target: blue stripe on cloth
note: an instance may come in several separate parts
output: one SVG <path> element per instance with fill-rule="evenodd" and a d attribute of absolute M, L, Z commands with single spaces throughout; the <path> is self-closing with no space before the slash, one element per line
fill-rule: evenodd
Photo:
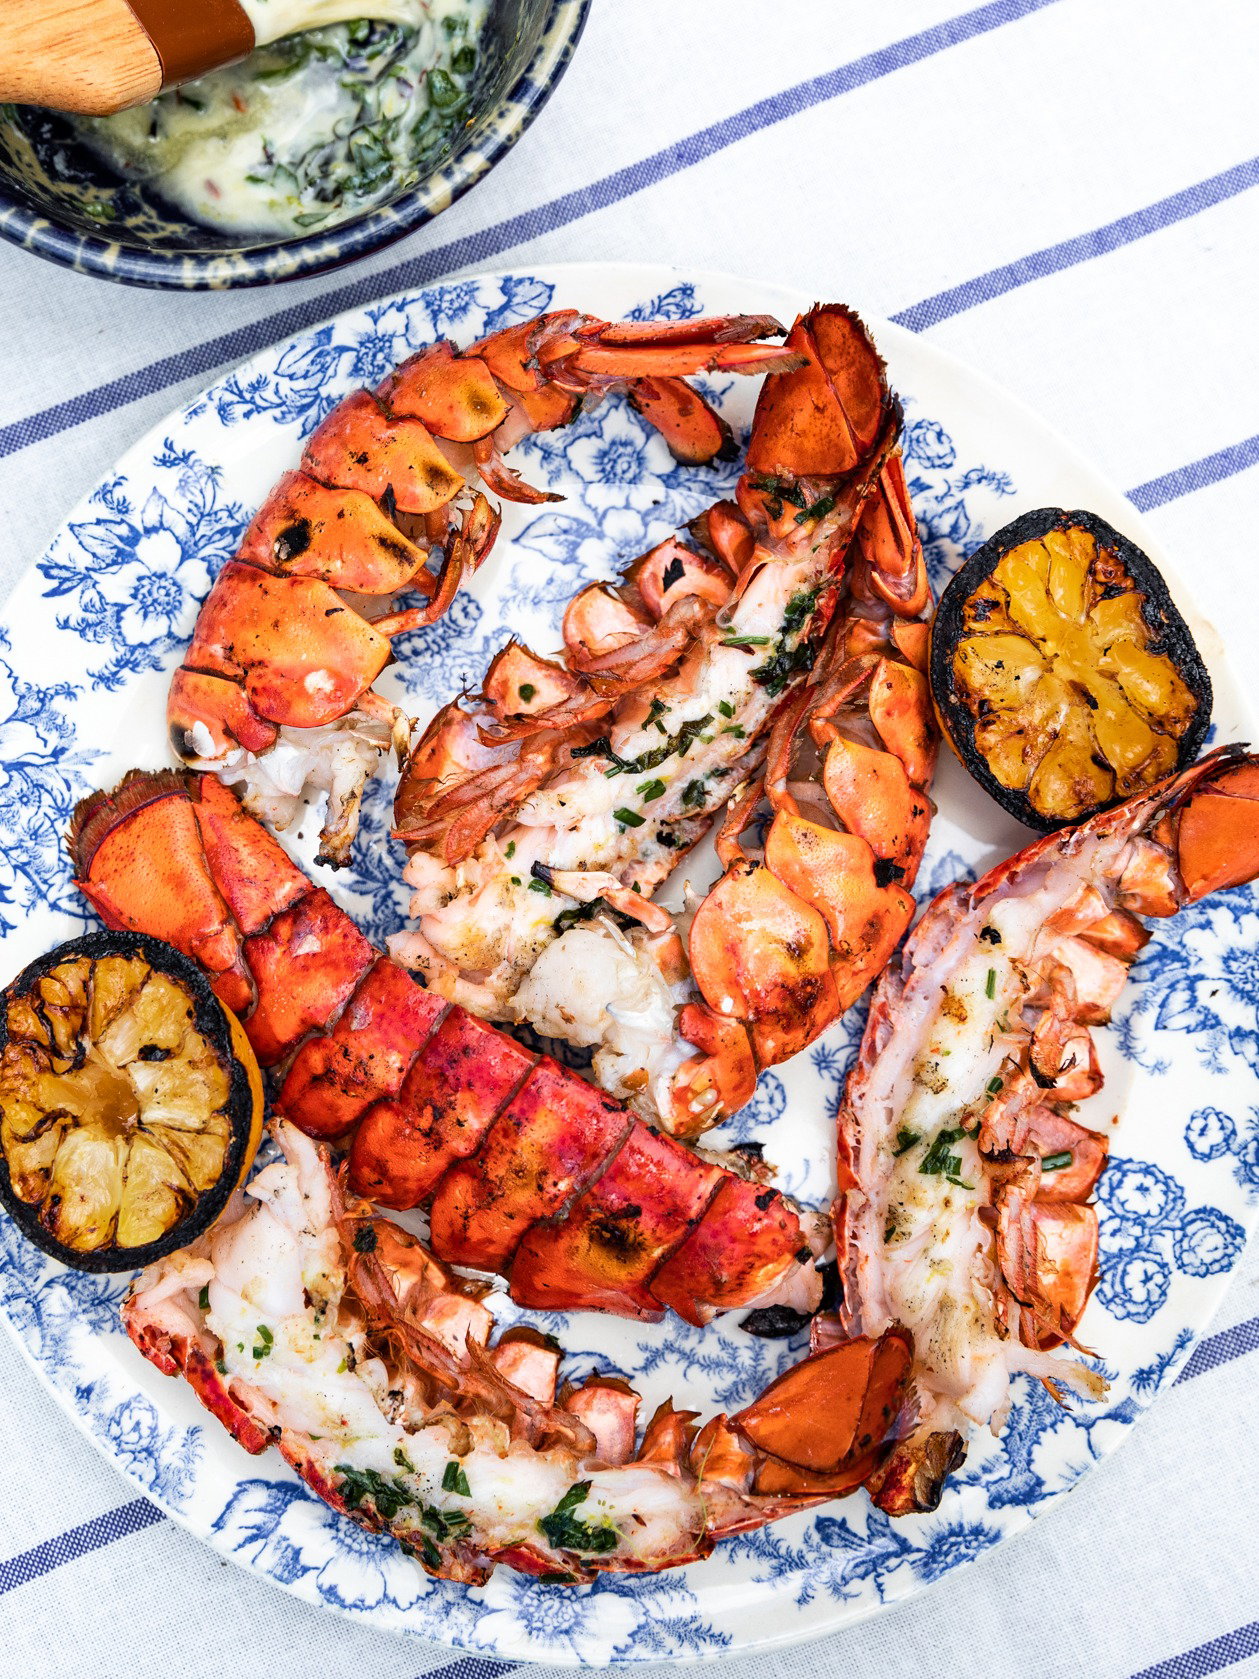
<path fill-rule="evenodd" d="M 1259 157 L 1253 158 L 1107 224 L 994 269 L 930 297 L 891 317 L 895 322 L 916 332 L 924 331 L 942 321 L 1038 279 L 1096 258 L 1197 214 L 1259 184 Z"/>
<path fill-rule="evenodd" d="M 1198 1343 L 1177 1379 L 1177 1383 L 1186 1381 L 1251 1352 L 1259 1350 L 1259 1317 L 1254 1317 L 1213 1335 L 1204 1338 Z"/>
<path fill-rule="evenodd" d="M 428 1670 L 416 1679 L 498 1679 L 502 1676 L 518 1670 L 518 1664 L 491 1658 L 472 1656 L 465 1656 L 443 1667 Z"/>
<path fill-rule="evenodd" d="M 761 100 L 636 163 L 528 211 L 165 358 L 0 428 L 0 458 L 183 381 L 253 354 L 332 315 L 475 264 L 482 264 L 510 249 L 609 206 L 689 168 L 757 132 L 1050 5 L 1059 0 L 996 0 Z"/>
<path fill-rule="evenodd" d="M 1141 511 L 1149 511 L 1188 493 L 1207 487 L 1259 463 L 1259 433 L 1136 487 L 1128 492 L 1129 498 Z"/>
<path fill-rule="evenodd" d="M 61 1565 L 165 1519 L 163 1512 L 145 1498 L 139 1498 L 105 1513 L 15 1556 L 0 1564 L 0 1595 L 48 1573 Z"/>
<path fill-rule="evenodd" d="M 1259 1620 L 1169 1659 L 1146 1668 L 1133 1675 L 1130 1679 L 1203 1679 L 1259 1652 Z"/>

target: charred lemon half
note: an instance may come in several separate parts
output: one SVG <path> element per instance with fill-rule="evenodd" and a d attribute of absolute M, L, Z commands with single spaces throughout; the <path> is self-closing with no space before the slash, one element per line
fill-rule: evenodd
<path fill-rule="evenodd" d="M 93 1272 L 136 1269 L 185 1245 L 210 1227 L 249 1168 L 259 1143 L 264 1105 L 261 1076 L 243 1032 L 194 965 L 163 942 L 138 934 L 101 931 L 63 945 L 27 968 L 3 993 L 0 1027 L 0 1198 L 27 1237 L 68 1265 Z"/>
<path fill-rule="evenodd" d="M 930 667 L 933 696 L 943 731 L 967 769 L 1012 814 L 1033 827 L 1046 830 L 1077 821 L 1156 782 L 1193 759 L 1209 725 L 1212 695 L 1209 677 L 1195 643 L 1155 566 L 1131 541 L 1092 513 L 1044 508 L 1022 515 L 985 543 L 960 570 L 942 595 L 931 635 Z"/>

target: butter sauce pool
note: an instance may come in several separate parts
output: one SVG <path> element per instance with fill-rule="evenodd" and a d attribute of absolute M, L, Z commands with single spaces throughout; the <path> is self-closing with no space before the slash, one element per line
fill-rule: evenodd
<path fill-rule="evenodd" d="M 249 58 L 141 106 L 109 117 L 79 119 L 75 124 L 84 141 L 125 178 L 146 182 L 188 217 L 209 227 L 232 233 L 296 235 L 331 227 L 377 205 L 437 161 L 466 114 L 490 0 L 374 0 L 373 11 L 391 11 L 392 16 L 323 27 L 258 48 Z M 293 0 L 248 0 L 254 22 L 298 12 Z M 299 14 L 308 18 L 313 8 L 305 2 Z"/>

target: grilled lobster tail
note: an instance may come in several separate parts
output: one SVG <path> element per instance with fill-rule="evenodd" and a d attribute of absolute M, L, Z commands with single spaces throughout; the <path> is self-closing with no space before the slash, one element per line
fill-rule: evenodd
<path fill-rule="evenodd" d="M 474 1287 L 449 1274 L 405 1231 L 344 1196 L 323 1152 L 284 1120 L 273 1127 L 284 1157 L 263 1169 L 244 1204 L 198 1242 L 140 1275 L 122 1310 L 134 1344 L 164 1373 L 183 1373 L 202 1401 L 246 1450 L 257 1454 L 273 1443 L 322 1499 L 366 1528 L 392 1534 L 434 1576 L 477 1584 L 499 1563 L 557 1583 L 582 1583 L 607 1570 L 652 1572 L 703 1558 L 717 1541 L 853 1490 L 880 1467 L 906 1391 L 912 1348 L 902 1332 L 830 1346 L 786 1371 L 743 1411 L 705 1422 L 665 1401 L 639 1433 L 639 1396 L 621 1379 L 599 1377 L 558 1388 L 559 1348 L 526 1328 L 491 1338 L 493 1320 Z"/>
<path fill-rule="evenodd" d="M 562 660 L 544 659 L 514 641 L 495 657 L 478 696 L 444 707 L 410 756 L 395 804 L 397 836 L 407 842 L 416 927 L 390 946 L 436 988 L 490 1019 L 527 1019 L 544 1033 L 593 1047 L 595 1078 L 675 1135 L 694 1137 L 750 1099 L 759 1070 L 799 1052 L 856 999 L 882 968 L 913 916 L 911 888 L 927 837 L 936 737 L 924 668 L 930 591 L 897 446 L 901 416 L 873 341 L 849 309 L 818 305 L 794 324 L 784 346 L 797 362 L 762 385 L 737 502 L 723 502 L 634 562 L 618 585 L 590 584 L 567 607 Z M 719 852 L 727 870 L 697 909 L 685 947 L 667 916 L 644 903 L 724 810 Z M 609 1007 L 593 1020 L 564 981 L 595 966 Z M 772 818 L 764 846 L 744 846 L 741 834 L 767 800 Z"/>
<path fill-rule="evenodd" d="M 1048 1355 L 1073 1339 L 1098 1275 L 1099 1232 L 1092 1192 L 1106 1164 L 1109 1140 L 1072 1117 L 1075 1104 L 1101 1089 L 1102 1076 L 1090 1029 L 1106 1020 L 1148 935 L 1138 916 L 1167 917 L 1209 893 L 1259 877 L 1259 758 L 1228 746 L 1121 806 L 1038 840 L 973 885 L 957 884 L 935 900 L 876 989 L 865 1036 L 840 1109 L 837 1225 L 845 1331 L 875 1335 L 895 1321 L 915 1335 L 918 1427 L 897 1447 L 871 1484 L 877 1502 L 892 1514 L 933 1507 L 972 1423 L 1002 1424 L 1013 1374 L 1037 1376 L 1056 1394 L 1064 1387 L 1105 1388 L 1094 1369 Z"/>
<path fill-rule="evenodd" d="M 765 1182 L 700 1157 L 649 1127 L 572 1072 L 426 990 L 370 944 L 324 889 L 315 886 L 217 778 L 183 772 L 131 773 L 112 794 L 92 794 L 76 811 L 69 840 L 79 887 L 108 925 L 160 936 L 203 965 L 223 1001 L 240 1015 L 260 1064 L 275 1070 L 276 1110 L 313 1138 L 347 1140 L 351 1189 L 394 1208 L 427 1207 L 438 1258 L 504 1274 L 521 1304 L 545 1308 L 596 1307 L 638 1318 L 658 1318 L 670 1307 L 695 1324 L 734 1307 L 780 1303 L 812 1311 L 821 1295 L 814 1259 L 827 1243 L 823 1219 L 801 1211 Z"/>

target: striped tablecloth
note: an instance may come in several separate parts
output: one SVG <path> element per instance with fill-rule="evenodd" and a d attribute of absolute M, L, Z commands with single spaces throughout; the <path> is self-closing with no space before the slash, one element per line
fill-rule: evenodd
<path fill-rule="evenodd" d="M 1228 633 L 1235 669 L 1257 678 L 1256 522 L 1259 454 L 1259 5 L 1250 0 L 1003 0 L 966 10 L 951 0 L 598 0 L 573 68 L 537 127 L 482 185 L 430 229 L 343 274 L 267 292 L 195 296 L 129 292 L 0 248 L 0 592 L 34 560 L 64 512 L 130 442 L 224 366 L 341 308 L 478 266 L 595 258 L 665 261 L 771 277 L 895 320 L 966 358 L 1056 423 L 1148 514 L 1206 614 Z M 799 1679 L 824 1671 L 857 1679 L 1066 1674 L 1174 1679 L 1259 1671 L 1259 1438 L 1251 1393 L 1259 1368 L 1259 1260 L 1252 1250 L 1189 1367 L 1118 1456 L 1101 1464 L 1049 1519 L 912 1602 L 820 1644 L 722 1663 L 731 1679 Z M 376 1679 L 497 1679 L 509 1665 L 363 1632 L 227 1566 L 163 1518 L 91 1450 L 0 1338 L 0 1676 L 55 1670 L 80 1679 L 294 1679 L 368 1672 Z"/>

